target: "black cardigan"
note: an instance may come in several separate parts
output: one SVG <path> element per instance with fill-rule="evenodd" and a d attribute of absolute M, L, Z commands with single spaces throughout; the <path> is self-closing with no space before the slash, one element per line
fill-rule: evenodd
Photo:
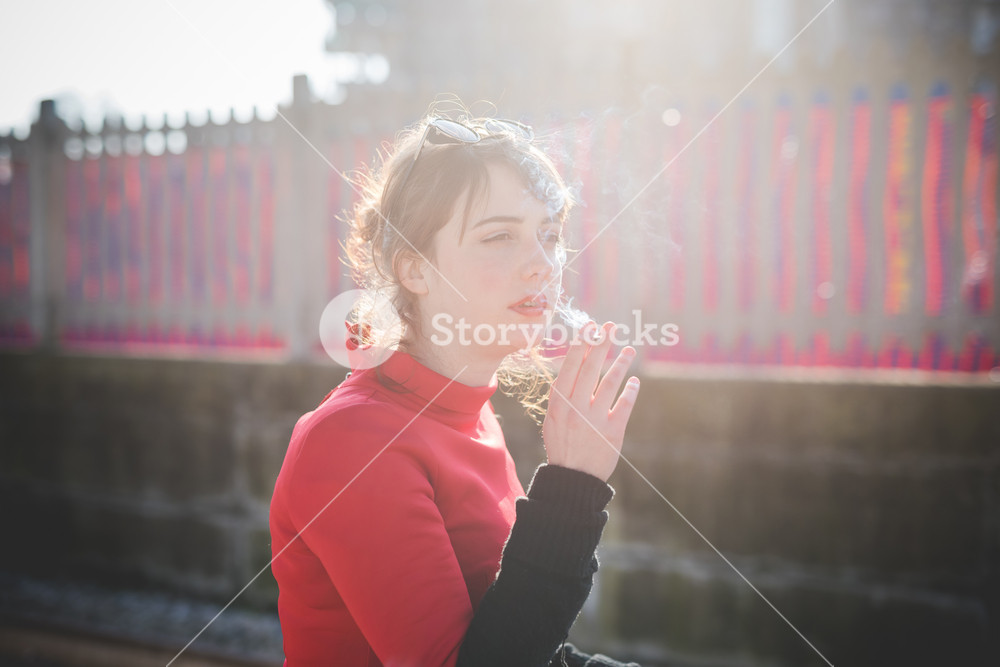
<path fill-rule="evenodd" d="M 517 516 L 504 549 L 499 573 L 477 608 L 460 650 L 456 667 L 624 667 L 624 664 L 599 655 L 591 656 L 580 652 L 564 640 L 591 590 L 593 576 L 598 566 L 595 551 L 608 518 L 605 508 L 614 493 L 612 488 L 597 477 L 561 466 L 543 465 L 536 470 L 526 496 L 517 500 Z"/>

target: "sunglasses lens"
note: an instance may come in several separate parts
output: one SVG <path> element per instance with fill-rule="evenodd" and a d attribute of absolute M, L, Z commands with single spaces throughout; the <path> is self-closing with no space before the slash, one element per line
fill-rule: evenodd
<path fill-rule="evenodd" d="M 480 136 L 472 129 L 459 123 L 445 119 L 438 119 L 432 120 L 431 124 L 437 131 L 445 135 L 452 140 L 468 143 L 474 143 L 480 141 Z M 435 143 L 440 143 L 435 141 L 428 137 L 428 141 Z"/>
<path fill-rule="evenodd" d="M 492 134 L 508 134 L 530 141 L 533 139 L 534 135 L 531 127 L 515 121 L 496 119 L 487 119 L 484 123 L 485 129 Z"/>

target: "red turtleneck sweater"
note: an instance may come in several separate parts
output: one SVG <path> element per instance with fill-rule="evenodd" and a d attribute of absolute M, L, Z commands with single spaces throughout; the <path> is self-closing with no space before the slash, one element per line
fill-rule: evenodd
<path fill-rule="evenodd" d="M 427 369 L 405 354 L 397 351 L 379 369 L 383 376 L 402 385 L 400 393 L 381 385 L 374 369 L 353 373 L 314 410 L 302 416 L 295 427 L 271 503 L 272 571 L 280 587 L 279 609 L 288 665 L 441 665 L 453 663 L 475 608 L 497 575 L 502 548 L 515 520 L 515 500 L 524 494 L 489 400 L 497 386 L 469 387 Z"/>
<path fill-rule="evenodd" d="M 489 400 L 497 386 L 473 387 L 450 381 L 398 351 L 377 369 L 355 372 L 296 425 L 272 498 L 270 526 L 287 667 L 352 666 L 379 667 L 528 667 L 553 665 L 622 667 L 620 662 L 579 652 L 564 641 L 591 588 L 597 565 L 595 551 L 608 516 L 604 509 L 614 492 L 604 481 L 585 473 L 553 465 L 539 466 L 524 496 Z"/>

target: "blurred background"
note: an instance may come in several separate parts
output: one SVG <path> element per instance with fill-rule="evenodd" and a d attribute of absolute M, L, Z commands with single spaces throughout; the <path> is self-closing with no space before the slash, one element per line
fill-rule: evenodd
<path fill-rule="evenodd" d="M 580 200 L 567 229 L 573 254 L 564 285 L 576 304 L 600 321 L 677 326 L 678 345 L 643 342 L 635 370 L 644 386 L 625 444 L 631 467 L 619 465 L 596 586 L 570 638 L 583 648 L 650 665 L 994 665 L 1000 658 L 1000 359 L 997 87 L 1000 82 L 1000 2 L 984 0 L 752 0 L 573 2 L 563 0 L 192 2 L 51 2 L 4 3 L 0 109 L 0 493 L 8 530 L 0 558 L 0 663 L 21 665 L 166 664 L 235 596 L 239 596 L 173 664 L 281 664 L 267 519 L 270 494 L 295 420 L 344 378 L 319 344 L 319 314 L 332 297 L 355 286 L 340 258 L 344 212 L 358 197 L 347 179 L 434 104 L 529 122 Z M 513 401 L 495 398 L 523 483 L 543 457 L 538 430 Z M 788 619 L 788 624 L 711 548 L 709 541 Z"/>

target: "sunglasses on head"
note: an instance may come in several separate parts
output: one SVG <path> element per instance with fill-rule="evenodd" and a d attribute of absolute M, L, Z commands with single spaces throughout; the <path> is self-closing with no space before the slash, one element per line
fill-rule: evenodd
<path fill-rule="evenodd" d="M 400 184 L 400 190 L 405 186 L 425 144 L 430 143 L 436 145 L 465 143 L 472 144 L 491 136 L 509 135 L 521 140 L 532 141 L 534 137 L 533 129 L 527 125 L 513 120 L 499 119 L 487 119 L 475 125 L 469 125 L 448 119 L 432 117 L 428 121 L 415 154 Z"/>

